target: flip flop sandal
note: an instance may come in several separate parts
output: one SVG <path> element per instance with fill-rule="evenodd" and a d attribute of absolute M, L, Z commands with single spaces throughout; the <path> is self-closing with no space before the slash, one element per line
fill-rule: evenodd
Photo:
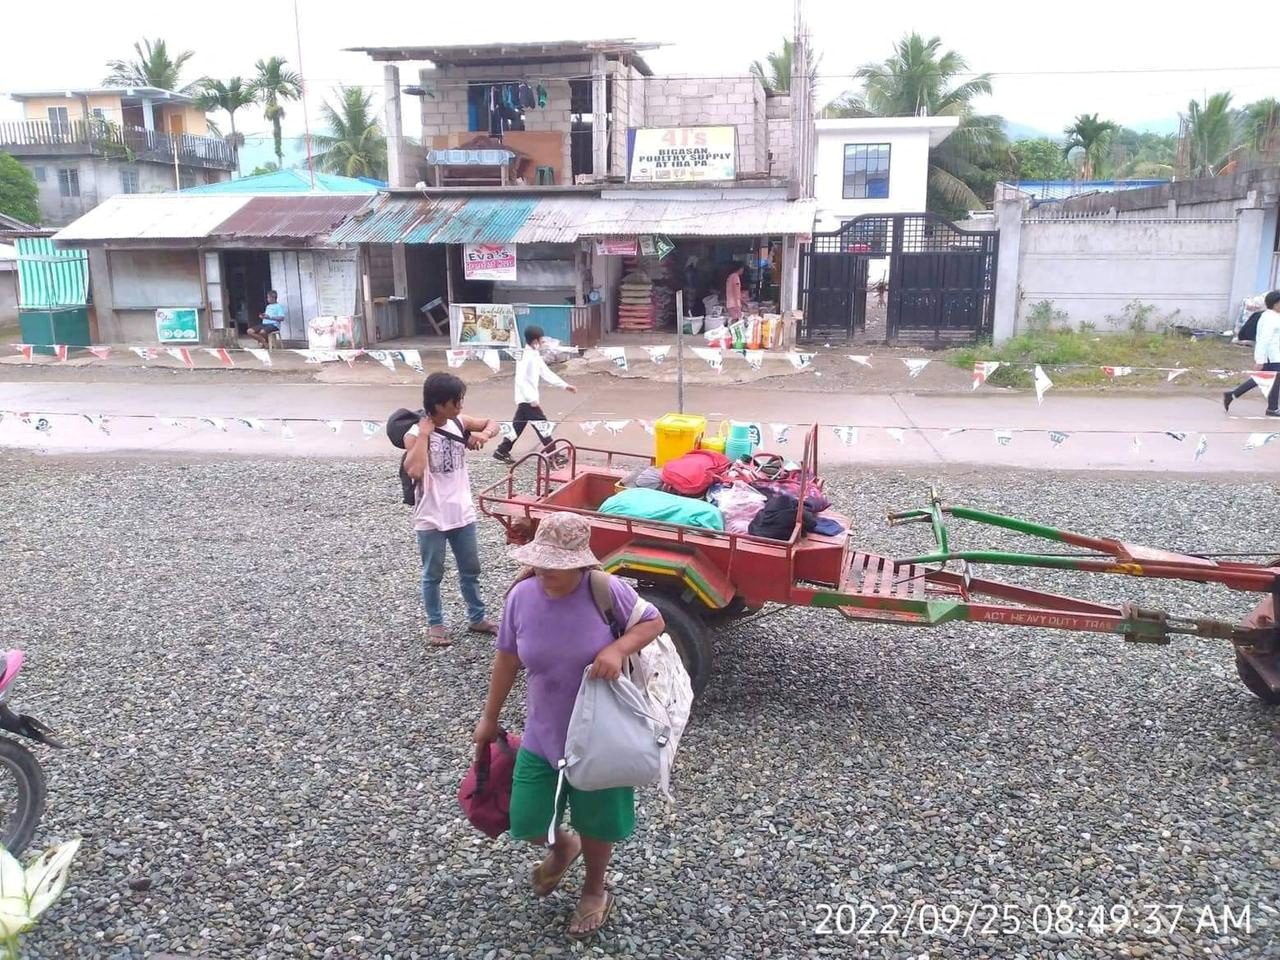
<path fill-rule="evenodd" d="M 428 627 L 427 636 L 429 645 L 439 647 L 444 647 L 452 645 L 452 639 L 448 634 L 445 627 Z"/>
<path fill-rule="evenodd" d="M 487 635 L 496 635 L 498 632 L 498 627 L 487 620 L 484 620 L 468 625 L 468 632 L 473 633 Z"/>
<path fill-rule="evenodd" d="M 556 890 L 566 873 L 581 856 L 581 849 L 580 849 L 559 872 L 553 875 L 544 876 L 542 870 L 542 863 L 536 864 L 531 873 L 531 880 L 535 897 L 542 898 L 546 897 Z"/>
<path fill-rule="evenodd" d="M 568 936 L 572 939 L 580 941 L 589 939 L 602 931 L 610 918 L 616 900 L 612 893 L 606 893 L 606 899 L 603 906 L 585 914 L 580 914 L 575 910 L 569 924 L 587 919 L 598 914 L 602 915 L 600 921 L 593 929 L 579 932 L 568 931 Z"/>

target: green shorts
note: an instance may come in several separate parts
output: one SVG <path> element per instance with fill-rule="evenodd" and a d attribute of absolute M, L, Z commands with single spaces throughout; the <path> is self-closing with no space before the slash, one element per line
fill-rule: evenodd
<path fill-rule="evenodd" d="M 515 839 L 544 842 L 552 820 L 558 773 L 546 760 L 522 747 L 518 752 L 514 770 L 510 812 L 510 833 Z M 629 787 L 584 791 L 574 789 L 566 780 L 561 791 L 559 807 L 555 811 L 556 824 L 561 822 L 567 805 L 570 810 L 570 824 L 582 836 L 605 842 L 617 842 L 627 839 L 635 830 L 634 789 Z"/>

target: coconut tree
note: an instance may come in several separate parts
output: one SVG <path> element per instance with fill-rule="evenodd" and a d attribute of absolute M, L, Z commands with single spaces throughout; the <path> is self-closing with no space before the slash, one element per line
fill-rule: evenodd
<path fill-rule="evenodd" d="M 783 37 L 781 43 L 781 48 L 768 54 L 764 62 L 754 61 L 750 69 L 751 74 L 758 78 L 766 91 L 773 94 L 789 94 L 794 64 L 795 47 L 793 40 Z M 817 71 L 820 55 L 815 55 L 810 46 L 807 51 L 807 70 L 811 85 L 816 87 Z"/>
<path fill-rule="evenodd" d="M 239 173 L 239 150 L 243 143 L 243 136 L 236 131 L 235 112 L 255 102 L 255 93 L 251 85 L 246 83 L 237 75 L 226 82 L 215 80 L 205 80 L 195 102 L 205 111 L 219 110 L 227 113 L 230 125 L 230 134 L 225 138 L 232 148 L 236 164 L 237 173 Z"/>
<path fill-rule="evenodd" d="M 1112 139 L 1120 130 L 1120 126 L 1111 121 L 1103 120 L 1096 114 L 1078 114 L 1073 124 L 1064 129 L 1067 139 L 1063 149 L 1063 158 L 1068 158 L 1079 150 L 1079 170 L 1082 180 L 1092 180 L 1102 174 Z"/>
<path fill-rule="evenodd" d="M 1280 155 L 1280 102 L 1274 98 L 1266 98 L 1247 105 L 1242 112 L 1242 135 L 1244 144 L 1255 158 L 1274 162 Z"/>
<path fill-rule="evenodd" d="M 278 166 L 283 167 L 283 157 L 281 123 L 285 115 L 284 102 L 296 100 L 302 96 L 303 79 L 300 74 L 287 68 L 287 60 L 280 57 L 272 57 L 266 60 L 259 59 L 255 65 L 257 73 L 251 84 L 255 99 L 262 105 L 265 118 L 272 123 L 274 146 Z"/>
<path fill-rule="evenodd" d="M 319 149 L 314 160 L 321 170 L 346 176 L 386 179 L 387 165 L 387 143 L 372 108 L 372 97 L 360 87 L 340 85 L 336 89 L 337 107 L 325 102 L 320 110 L 328 130 L 317 135 L 315 141 Z"/>
<path fill-rule="evenodd" d="M 1190 101 L 1187 113 L 1183 116 L 1190 151 L 1189 158 L 1189 174 L 1194 177 L 1207 177 L 1216 175 L 1228 161 L 1233 148 L 1237 145 L 1239 128 L 1236 114 L 1231 108 L 1231 92 L 1221 92 L 1208 97 L 1203 105 L 1195 100 Z"/>
<path fill-rule="evenodd" d="M 863 89 L 845 94 L 822 111 L 827 117 L 955 116 L 961 121 L 955 132 L 930 152 L 929 183 L 929 208 L 953 215 L 984 206 L 985 202 L 976 190 L 990 187 L 991 170 L 1005 163 L 1008 146 L 1001 117 L 977 114 L 972 104 L 976 98 L 992 93 L 990 74 L 982 74 L 960 82 L 956 79 L 969 71 L 966 59 L 954 50 L 942 50 L 942 39 L 913 33 L 896 42 L 893 54 L 883 62 L 869 64 L 856 71 L 854 79 L 861 82 Z"/>
<path fill-rule="evenodd" d="M 202 82 L 199 78 L 184 85 L 181 80 L 181 70 L 194 55 L 194 51 L 186 50 L 171 58 L 164 39 L 158 38 L 153 41 L 145 39 L 134 44 L 136 60 L 109 60 L 107 64 L 109 71 L 103 82 L 110 85 L 136 87 L 152 87 L 187 94 L 192 93 Z"/>

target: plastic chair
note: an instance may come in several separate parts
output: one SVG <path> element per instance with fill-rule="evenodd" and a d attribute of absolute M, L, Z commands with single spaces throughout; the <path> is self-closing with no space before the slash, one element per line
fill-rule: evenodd
<path fill-rule="evenodd" d="M 269 334 L 267 348 L 269 350 L 277 350 L 281 348 L 282 341 L 279 332 L 277 331 Z"/>
<path fill-rule="evenodd" d="M 555 181 L 555 174 L 554 167 L 547 165 L 540 165 L 536 167 L 535 183 L 539 185 L 554 185 Z"/>

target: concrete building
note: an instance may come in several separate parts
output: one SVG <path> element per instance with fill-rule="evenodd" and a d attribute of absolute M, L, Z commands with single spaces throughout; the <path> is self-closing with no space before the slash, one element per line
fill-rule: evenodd
<path fill-rule="evenodd" d="M 23 104 L 25 120 L 0 123 L 0 151 L 11 154 L 31 171 L 37 183 L 43 223 L 48 226 L 64 226 L 113 195 L 151 193 L 228 180 L 235 165 L 232 148 L 222 138 L 209 135 L 206 117 L 190 97 L 157 88 L 101 88 L 78 90 L 17 92 L 12 97 Z"/>
<path fill-rule="evenodd" d="M 940 145 L 958 126 L 958 117 L 904 117 L 816 120 L 816 156 L 814 162 L 814 196 L 818 203 L 817 232 L 835 231 L 854 217 L 866 214 L 918 213 L 926 210 L 930 150 Z"/>
<path fill-rule="evenodd" d="M 999 342 L 1024 329 L 1031 312 L 1054 313 L 1073 326 L 1089 325 L 1100 330 L 1123 329 L 1140 316 L 1151 328 L 1169 323 L 1222 331 L 1238 324 L 1244 298 L 1280 286 L 1280 167 L 1266 167 L 1218 177 L 1176 182 L 1116 192 L 1097 192 L 1053 202 L 1035 202 L 1025 192 L 1000 184 L 996 189 L 995 220 L 1000 232 L 994 335 Z"/>

